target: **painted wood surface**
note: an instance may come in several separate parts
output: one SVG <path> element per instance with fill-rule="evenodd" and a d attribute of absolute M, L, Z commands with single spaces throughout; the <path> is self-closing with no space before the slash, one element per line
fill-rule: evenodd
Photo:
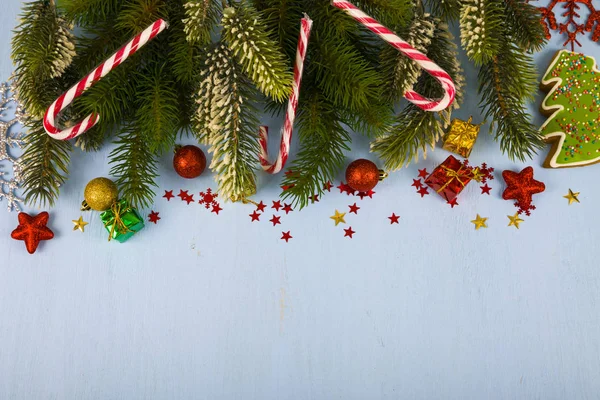
<path fill-rule="evenodd" d="M 428 159 L 395 174 L 379 187 L 373 200 L 358 201 L 359 215 L 346 218 L 356 233 L 353 240 L 343 237 L 341 226 L 335 227 L 328 217 L 358 200 L 334 192 L 306 210 L 282 217 L 283 225 L 273 229 L 264 214 L 260 223 L 250 223 L 251 206 L 225 204 L 219 217 L 198 206 L 160 198 L 164 189 L 187 189 L 195 193 L 215 185 L 210 175 L 186 182 L 171 171 L 169 155 L 162 159 L 160 188 L 155 207 L 163 219 L 126 244 L 108 243 L 97 215 L 86 215 L 86 233 L 73 232 L 71 220 L 77 219 L 84 186 L 92 177 L 108 175 L 107 150 L 94 154 L 74 153 L 70 178 L 56 207 L 51 210 L 51 225 L 57 238 L 43 244 L 34 256 L 26 254 L 23 244 L 8 237 L 16 225 L 16 214 L 0 213 L 0 362 L 0 399 L 18 400 L 45 399 L 280 399 L 596 399 L 600 397 L 600 270 L 598 260 L 600 166 L 556 171 L 540 168 L 544 153 L 529 163 L 536 167 L 536 178 L 546 182 L 547 192 L 534 200 L 539 209 L 517 230 L 506 226 L 515 210 L 511 202 L 501 200 L 502 180 L 493 180 L 492 197 L 480 197 L 477 185 L 468 187 L 454 210 L 433 195 L 421 200 L 410 186 L 418 168 L 432 168 L 448 155 L 438 148 Z M 0 79 L 6 79 L 12 71 L 9 40 L 21 3 L 17 0 L 3 0 L 0 18 Z M 523 168 L 502 156 L 485 126 L 471 158 L 473 163 L 487 162 L 498 170 Z M 466 63 L 469 87 L 465 106 L 456 116 L 480 120 L 475 71 Z M 278 178 L 261 175 L 258 200 L 271 201 L 277 198 Z M 356 137 L 347 160 L 368 156 L 368 141 Z M 535 58 L 543 70 L 560 45 L 558 38 Z M 470 222 L 477 213 L 489 218 L 489 229 L 476 231 Z M 570 188 L 581 192 L 581 204 L 569 206 L 563 197 Z M 600 57 L 599 45 L 585 42 L 586 53 Z M 390 226 L 387 217 L 393 212 L 402 216 L 399 225 Z M 290 230 L 293 238 L 288 245 L 280 240 L 281 230 Z M 530 108 L 540 125 L 539 101 Z M 279 119 L 265 119 L 276 133 Z"/>

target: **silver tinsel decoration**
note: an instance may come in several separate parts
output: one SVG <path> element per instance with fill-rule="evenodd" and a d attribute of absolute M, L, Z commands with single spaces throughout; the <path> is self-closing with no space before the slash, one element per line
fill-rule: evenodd
<path fill-rule="evenodd" d="M 0 171 L 0 200 L 6 199 L 8 204 L 7 207 L 8 211 L 20 211 L 19 202 L 23 201 L 14 193 L 22 182 L 23 176 L 23 166 L 19 158 L 11 155 L 11 148 L 24 148 L 23 138 L 24 135 L 20 129 L 16 129 L 19 124 L 21 128 L 25 115 L 25 111 L 14 95 L 15 92 L 11 82 L 0 83 L 0 167 L 4 167 L 7 163 L 12 165 L 12 175 L 5 171 Z"/>

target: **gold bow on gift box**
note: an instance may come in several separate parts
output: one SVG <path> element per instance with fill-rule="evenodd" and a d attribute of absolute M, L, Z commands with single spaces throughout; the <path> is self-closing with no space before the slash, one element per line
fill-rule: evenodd
<path fill-rule="evenodd" d="M 437 193 L 441 193 L 444 189 L 445 190 L 456 178 L 463 188 L 467 185 L 472 178 L 472 172 L 469 168 L 465 169 L 465 167 L 463 164 L 458 170 L 454 170 L 443 165 L 440 167 L 446 172 L 446 176 L 449 178 L 445 184 L 441 188 L 437 190 Z M 466 183 L 461 180 L 461 178 L 465 178 L 467 181 Z M 460 173 L 463 172 L 463 174 Z"/>

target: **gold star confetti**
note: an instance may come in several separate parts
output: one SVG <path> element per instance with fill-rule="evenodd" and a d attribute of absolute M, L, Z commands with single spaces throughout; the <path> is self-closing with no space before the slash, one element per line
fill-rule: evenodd
<path fill-rule="evenodd" d="M 84 221 L 83 222 L 83 217 L 80 216 L 78 220 L 72 220 L 75 226 L 74 226 L 73 230 L 79 230 L 82 232 L 84 232 L 85 227 L 88 223 Z"/>
<path fill-rule="evenodd" d="M 346 213 L 339 213 L 339 211 L 337 210 L 335 210 L 335 215 L 329 218 L 335 221 L 335 226 L 336 226 L 341 223 L 345 224 L 346 222 L 344 219 Z"/>
<path fill-rule="evenodd" d="M 570 189 L 569 188 L 569 192 L 567 195 L 563 196 L 564 198 L 568 199 L 570 205 L 575 202 L 580 203 L 580 201 L 578 198 L 580 192 L 575 192 L 575 193 Z"/>
<path fill-rule="evenodd" d="M 475 224 L 475 229 L 478 230 L 481 228 L 486 228 L 488 227 L 486 223 L 486 220 L 487 222 L 488 218 L 482 218 L 478 213 L 476 219 L 471 221 L 471 223 Z"/>
<path fill-rule="evenodd" d="M 510 221 L 508 226 L 515 226 L 518 230 L 519 228 L 519 224 L 523 222 L 524 222 L 524 220 L 520 218 L 519 214 L 517 212 L 514 216 L 510 216 L 510 214 L 508 217 Z"/>

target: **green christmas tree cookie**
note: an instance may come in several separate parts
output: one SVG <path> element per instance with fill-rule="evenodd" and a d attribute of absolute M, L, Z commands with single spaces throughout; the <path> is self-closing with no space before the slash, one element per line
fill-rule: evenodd
<path fill-rule="evenodd" d="M 545 74 L 541 83 L 542 90 L 549 92 L 541 107 L 542 112 L 550 118 L 542 125 L 541 132 L 547 142 L 552 143 L 553 147 L 544 164 L 548 168 L 559 168 L 583 166 L 600 162 L 600 72 L 597 68 L 595 59 L 587 55 L 562 50 L 557 53 Z"/>

